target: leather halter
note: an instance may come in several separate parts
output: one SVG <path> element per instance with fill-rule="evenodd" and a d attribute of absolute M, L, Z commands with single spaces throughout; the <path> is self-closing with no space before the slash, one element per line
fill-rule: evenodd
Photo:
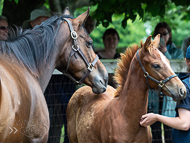
<path fill-rule="evenodd" d="M 77 43 L 77 34 L 75 30 L 74 32 L 74 30 L 71 23 L 67 18 L 63 18 L 63 20 L 65 20 L 68 24 L 70 30 L 71 36 L 73 40 L 74 45 L 72 45 L 72 50 L 70 54 L 69 60 L 67 62 L 66 70 L 62 72 L 77 84 L 82 84 L 84 81 L 88 76 L 93 69 L 94 65 L 96 64 L 99 58 L 97 54 L 96 53 L 96 57 L 92 63 L 89 63 L 89 62 L 80 48 Z M 74 54 L 75 58 L 77 58 L 77 54 L 76 56 L 77 51 L 78 53 L 82 58 L 86 64 L 87 66 L 87 70 L 83 77 L 78 81 L 72 76 L 68 73 L 69 64 L 71 59 Z"/>
<path fill-rule="evenodd" d="M 140 49 L 138 49 L 136 53 L 137 58 L 140 65 L 144 73 L 144 75 L 146 79 L 147 83 L 149 87 L 149 89 L 153 90 L 150 86 L 149 81 L 148 83 L 148 78 L 152 80 L 157 83 L 158 83 L 159 91 L 158 95 L 160 96 L 161 94 L 161 89 L 165 84 L 165 83 L 171 79 L 172 78 L 178 76 L 175 74 L 170 76 L 163 80 L 161 80 L 159 81 L 149 75 L 148 71 L 147 73 L 139 57 L 138 52 Z"/>

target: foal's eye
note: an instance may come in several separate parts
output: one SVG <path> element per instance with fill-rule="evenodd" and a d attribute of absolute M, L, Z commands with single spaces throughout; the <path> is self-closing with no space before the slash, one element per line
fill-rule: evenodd
<path fill-rule="evenodd" d="M 92 41 L 88 41 L 86 44 L 86 45 L 88 48 L 92 47 L 92 43 L 94 43 Z"/>
<path fill-rule="evenodd" d="M 156 69 L 160 68 L 160 65 L 158 64 L 152 64 L 151 66 Z"/>

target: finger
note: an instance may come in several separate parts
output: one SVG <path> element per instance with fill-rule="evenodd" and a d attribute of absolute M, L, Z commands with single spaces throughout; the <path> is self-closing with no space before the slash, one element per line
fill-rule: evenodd
<path fill-rule="evenodd" d="M 146 120 L 142 120 L 141 122 L 140 120 L 140 123 L 143 127 L 146 123 Z"/>
<path fill-rule="evenodd" d="M 143 119 L 147 118 L 147 116 L 149 115 L 146 114 L 142 115 L 141 119 L 142 118 Z"/>

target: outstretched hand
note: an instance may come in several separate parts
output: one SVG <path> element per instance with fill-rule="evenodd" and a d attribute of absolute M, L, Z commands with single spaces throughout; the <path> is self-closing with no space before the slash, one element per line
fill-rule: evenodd
<path fill-rule="evenodd" d="M 150 113 L 143 115 L 141 118 L 140 125 L 146 127 L 150 125 L 151 125 L 157 121 L 157 117 L 156 119 L 157 114 L 151 113 Z"/>

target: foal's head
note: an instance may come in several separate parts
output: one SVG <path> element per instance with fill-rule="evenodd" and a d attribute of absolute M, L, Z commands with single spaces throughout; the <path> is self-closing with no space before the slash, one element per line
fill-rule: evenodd
<path fill-rule="evenodd" d="M 159 51 L 157 47 L 158 47 L 160 40 L 160 35 L 157 35 L 153 41 L 151 41 L 151 36 L 149 36 L 144 44 L 143 46 L 142 44 L 141 53 L 139 50 L 140 60 L 145 69 L 144 72 L 146 77 L 147 75 L 148 79 L 148 83 L 146 84 L 149 84 L 150 88 L 159 90 L 159 89 L 165 94 L 172 97 L 174 101 L 184 99 L 186 95 L 186 89 L 184 85 L 181 81 L 175 74 L 170 65 L 170 63 L 168 59 Z M 151 79 L 152 76 L 153 79 Z"/>
<path fill-rule="evenodd" d="M 83 26 L 89 14 L 89 9 L 84 13 L 78 16 L 77 18 L 73 19 L 69 17 L 70 14 L 67 8 L 66 8 L 63 15 L 63 22 L 61 23 L 57 37 L 57 39 L 65 39 L 67 40 L 63 43 L 59 42 L 57 45 L 60 47 L 62 47 L 62 51 L 59 53 L 59 57 L 57 61 L 57 69 L 65 73 L 69 73 L 68 76 L 69 76 L 78 83 L 84 83 L 92 87 L 93 92 L 96 93 L 101 93 L 105 91 L 106 89 L 107 84 L 108 74 L 106 69 L 99 59 L 97 55 L 94 52 L 92 47 L 93 41 L 89 36 Z"/>

